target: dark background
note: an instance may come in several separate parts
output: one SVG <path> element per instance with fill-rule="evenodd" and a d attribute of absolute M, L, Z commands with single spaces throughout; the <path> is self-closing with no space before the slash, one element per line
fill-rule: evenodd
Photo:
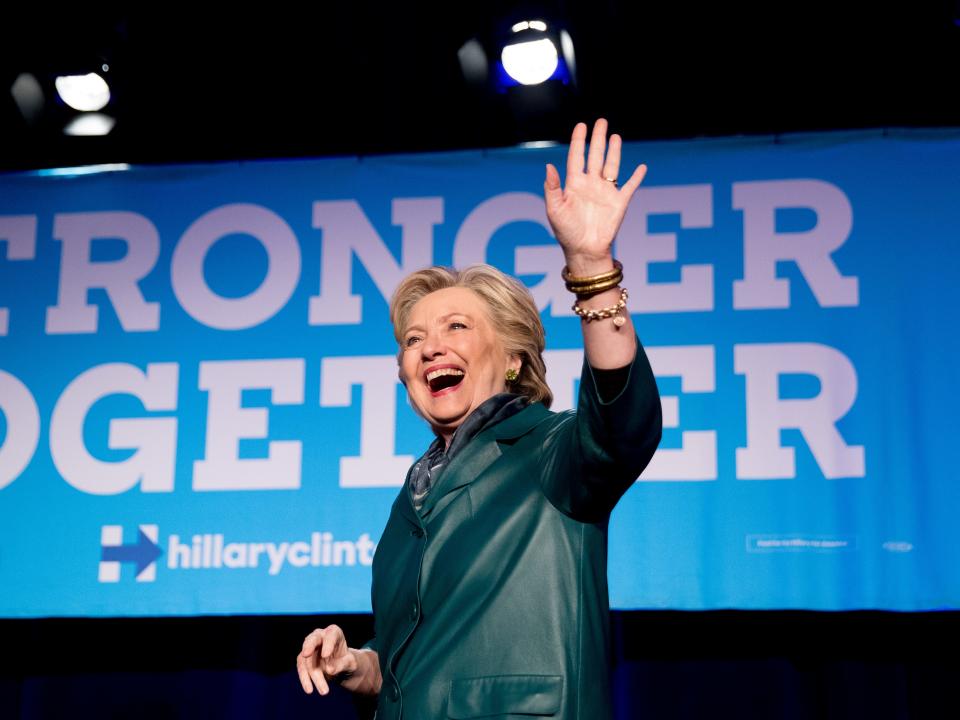
<path fill-rule="evenodd" d="M 617 717 L 659 720 L 772 720 L 839 719 L 886 720 L 909 718 L 952 720 L 960 716 L 960 662 L 957 658 L 960 618 L 957 613 L 809 612 L 660 612 L 613 612 L 613 690 Z M 317 616 L 283 616 L 132 619 L 0 621 L 4 652 L 0 653 L 0 718 L 135 718 L 162 719 L 370 717 L 373 707 L 361 704 L 355 708 L 348 692 L 336 687 L 330 697 L 303 694 L 293 665 L 304 636 L 315 627 L 337 622 L 353 645 L 361 645 L 373 632 L 369 615 Z"/>
<path fill-rule="evenodd" d="M 628 140 L 900 126 L 960 126 L 960 6 L 955 2 L 769 3 L 761 7 L 598 1 L 576 3 L 468 3 L 326 4 L 315 10 L 225 6 L 222 18 L 200 16 L 195 10 L 3 9 L 0 45 L 0 171 L 109 162 L 154 163 L 432 151 L 501 146 L 536 140 L 565 141 L 574 123 L 603 115 Z M 614 691 L 619 718 L 696 718 L 960 718 L 960 617 L 956 612 L 614 612 Z M 0 718 L 104 717 L 117 718 L 353 717 L 353 701 L 339 688 L 330 699 L 302 695 L 293 667 L 302 638 L 315 627 L 337 622 L 356 646 L 372 635 L 369 615 L 187 618 L 0 620 Z M 489 44 L 514 20 L 536 17 L 564 26 L 574 39 L 578 82 L 546 91 L 499 93 L 466 84 L 455 51 L 471 36 Z M 46 85 L 58 73 L 88 71 L 107 61 L 114 98 L 106 111 L 118 119 L 114 132 L 102 138 L 68 138 L 60 131 L 70 114 L 48 95 L 44 115 L 31 125 L 21 116 L 6 89 L 21 72 L 31 72 Z"/>
<path fill-rule="evenodd" d="M 0 170 L 104 162 L 154 163 L 266 157 L 373 154 L 503 146 L 534 140 L 566 140 L 574 123 L 603 115 L 629 140 L 870 127 L 960 125 L 957 76 L 960 65 L 959 0 L 769 2 L 757 7 L 733 3 L 591 1 L 587 2 L 509 3 L 324 3 L 315 10 L 226 6 L 218 18 L 152 4 L 148 10 L 57 9 L 5 12 L 0 29 L 0 87 L 7 88 L 20 72 L 31 72 L 44 82 L 57 73 L 90 71 L 107 61 L 114 98 L 108 110 L 118 121 L 107 138 L 63 137 L 64 108 L 48 96 L 46 115 L 35 125 L 27 125 L 6 92 L 0 92 Z M 491 44 L 514 20 L 536 17 L 569 30 L 576 50 L 578 81 L 550 97 L 542 89 L 521 93 L 484 92 L 467 86 L 457 61 L 456 50 L 472 36 Z"/>

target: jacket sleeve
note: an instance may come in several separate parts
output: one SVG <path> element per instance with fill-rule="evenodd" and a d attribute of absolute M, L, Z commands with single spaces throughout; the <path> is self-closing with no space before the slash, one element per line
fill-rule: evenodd
<path fill-rule="evenodd" d="M 578 520 L 590 522 L 604 521 L 620 498 L 633 483 L 650 461 L 661 439 L 662 425 L 660 397 L 649 361 L 638 337 L 636 355 L 630 366 L 625 386 L 614 398 L 604 400 L 599 396 L 592 368 L 584 359 L 577 410 L 558 414 L 558 419 L 548 431 L 544 441 L 541 483 L 545 494 L 560 511 Z"/>

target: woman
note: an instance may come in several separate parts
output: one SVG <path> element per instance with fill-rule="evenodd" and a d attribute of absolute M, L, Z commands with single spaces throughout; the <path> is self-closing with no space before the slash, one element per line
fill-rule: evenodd
<path fill-rule="evenodd" d="M 586 353 L 577 412 L 552 413 L 542 357 L 544 333 L 535 304 L 523 285 L 488 266 L 474 266 L 461 272 L 434 267 L 411 275 L 397 289 L 390 308 L 398 343 L 399 374 L 415 410 L 428 422 L 438 438 L 412 468 L 392 510 L 374 559 L 372 589 L 376 637 L 362 649 L 351 649 L 337 626 L 315 630 L 304 641 L 297 668 L 305 691 L 327 694 L 331 678 L 353 692 L 379 695 L 377 718 L 463 718 L 510 714 L 594 719 L 609 716 L 606 539 L 608 514 L 653 456 L 661 434 L 660 403 L 652 373 L 626 310 L 621 267 L 612 260 L 611 247 L 629 201 L 647 170 L 641 164 L 621 190 L 617 188 L 621 140 L 614 134 L 605 155 L 606 121 L 595 124 L 584 169 L 586 126 L 579 123 L 571 136 L 565 189 L 554 166 L 547 165 L 545 190 L 548 217 L 566 258 L 565 281 L 576 297 Z"/>

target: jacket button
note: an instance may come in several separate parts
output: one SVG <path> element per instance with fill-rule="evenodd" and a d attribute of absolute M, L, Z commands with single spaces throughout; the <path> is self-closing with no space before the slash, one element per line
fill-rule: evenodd
<path fill-rule="evenodd" d="M 424 533 L 422 529 L 418 528 L 415 528 L 410 531 L 410 534 L 414 537 L 419 538 L 423 537 Z"/>
<path fill-rule="evenodd" d="M 399 700 L 400 694 L 399 687 L 395 684 L 391 684 L 388 691 L 388 696 L 391 701 L 395 702 Z"/>
<path fill-rule="evenodd" d="M 410 611 L 410 616 L 411 620 L 416 620 L 419 614 L 419 608 L 415 602 Z"/>

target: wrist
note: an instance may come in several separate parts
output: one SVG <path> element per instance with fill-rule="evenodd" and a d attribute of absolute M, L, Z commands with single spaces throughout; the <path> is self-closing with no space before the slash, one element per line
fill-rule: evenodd
<path fill-rule="evenodd" d="M 374 650 L 367 648 L 355 649 L 349 647 L 349 652 L 353 657 L 355 666 L 343 680 L 342 686 L 349 691 L 365 695 L 374 695 L 379 694 L 381 683 L 378 654 Z"/>
<path fill-rule="evenodd" d="M 613 257 L 610 251 L 600 255 L 593 255 L 577 254 L 565 255 L 566 266 L 570 275 L 577 277 L 588 277 L 608 272 L 614 268 Z"/>

